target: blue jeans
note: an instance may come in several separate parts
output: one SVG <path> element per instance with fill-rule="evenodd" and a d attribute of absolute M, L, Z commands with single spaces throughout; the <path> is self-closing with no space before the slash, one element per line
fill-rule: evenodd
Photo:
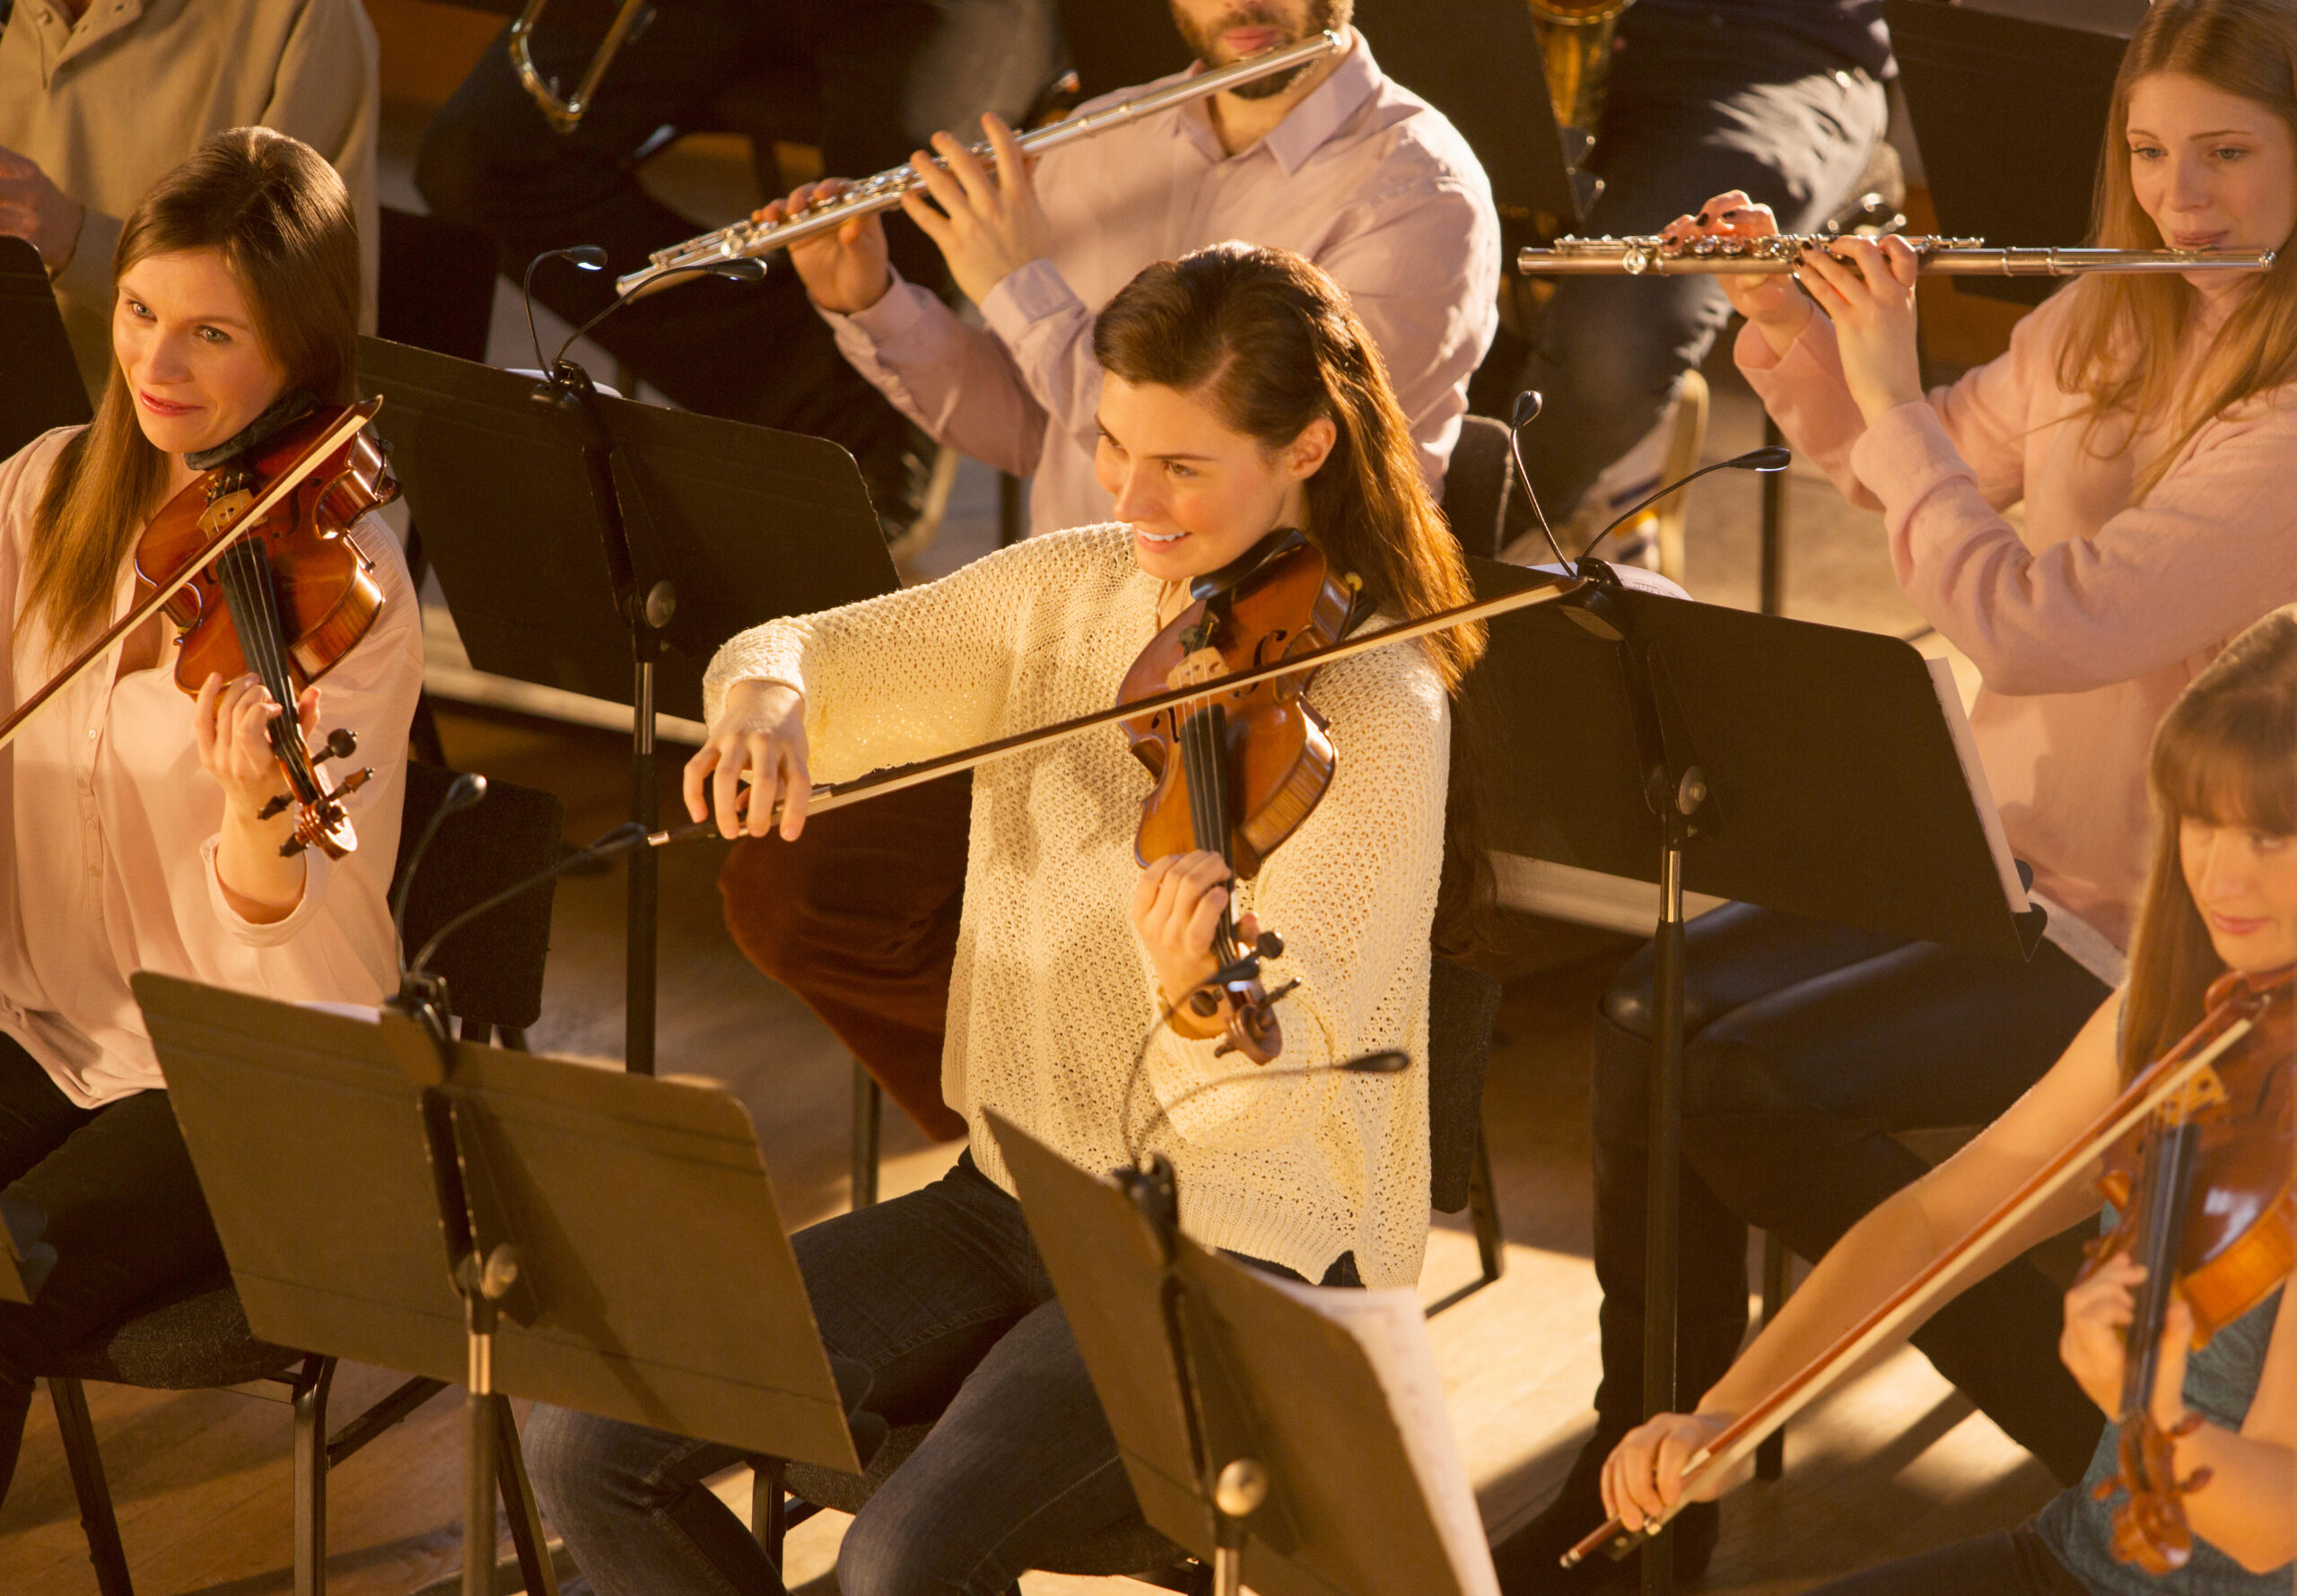
<path fill-rule="evenodd" d="M 932 1432 L 878 1491 L 846 1532 L 836 1569 L 842 1596 L 1000 1596 L 1049 1553 L 1092 1539 L 1140 1512 L 1107 1422 L 1017 1202 L 976 1170 L 968 1153 L 950 1173 L 928 1189 L 811 1226 L 790 1238 L 825 1343 L 833 1356 L 865 1364 L 873 1378 L 866 1407 L 895 1426 L 932 1422 Z M 753 1537 L 701 1482 L 744 1459 L 741 1450 L 557 1408 L 537 1407 L 526 1425 L 524 1446 L 539 1499 L 598 1596 L 749 1596 L 782 1591 L 778 1574 Z M 1352 1259 L 1344 1257 L 1326 1284 L 1354 1284 Z"/>
<path fill-rule="evenodd" d="M 1775 208 L 1782 229 L 1813 228 L 1847 198 L 1886 123 L 1885 91 L 1862 70 L 1805 39 L 1725 23 L 1722 11 L 1690 15 L 1634 9 L 1624 16 L 1608 109 L 1591 165 L 1607 188 L 1577 231 L 1586 235 L 1652 233 L 1714 195 L 1736 188 Z M 1525 467 L 1550 521 L 1567 519 L 1596 476 L 1655 426 L 1679 391 L 1684 372 L 1701 362 L 1732 312 L 1721 287 L 1710 276 L 1563 278 L 1542 316 L 1523 382 L 1545 395 L 1545 409 L 1522 437 Z"/>

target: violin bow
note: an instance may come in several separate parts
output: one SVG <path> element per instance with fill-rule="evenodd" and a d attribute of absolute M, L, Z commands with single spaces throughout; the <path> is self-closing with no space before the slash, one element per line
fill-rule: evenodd
<path fill-rule="evenodd" d="M 2084 1173 L 2102 1152 L 2163 1106 L 2253 1029 L 2255 1022 L 2244 1016 L 2188 1058 L 2179 1059 L 2174 1051 L 2139 1077 L 2091 1124 L 1957 1242 L 1944 1250 L 1887 1299 L 1688 1459 L 1682 1472 L 1683 1492 L 1675 1504 L 1631 1531 L 1616 1514 L 1563 1554 L 1561 1565 L 1569 1568 L 1600 1549 L 1621 1557 L 1656 1535 L 1692 1502 L 1692 1489 L 1714 1473 L 1729 1470 L 1751 1454 L 1766 1438 L 1834 1386 L 1890 1338 L 1961 1281 L 1959 1270 Z"/>
<path fill-rule="evenodd" d="M 1574 596 L 1594 585 L 1591 578 L 1535 571 L 1529 585 L 1515 591 L 1471 602 L 1192 685 L 1179 687 L 910 764 L 886 768 L 841 782 L 811 787 L 806 813 L 822 813 L 919 785 L 1004 757 L 1176 706 L 1213 699 L 1276 677 L 1302 674 L 1393 644 Z M 652 848 L 717 833 L 715 817 L 650 833 L 644 840 Z"/>
<path fill-rule="evenodd" d="M 379 397 L 347 408 L 345 414 L 290 466 L 281 470 L 249 506 L 179 570 L 154 588 L 153 592 L 91 644 L 0 724 L 0 749 L 11 745 L 22 728 L 54 697 L 85 674 L 124 636 L 158 613 L 193 574 L 202 569 L 225 547 L 259 523 L 336 450 L 349 441 L 379 412 L 383 400 Z"/>

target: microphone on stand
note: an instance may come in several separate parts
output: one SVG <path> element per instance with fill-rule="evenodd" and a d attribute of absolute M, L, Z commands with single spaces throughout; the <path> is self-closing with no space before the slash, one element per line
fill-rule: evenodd
<path fill-rule="evenodd" d="M 1379 1075 L 1401 1073 L 1411 1067 L 1411 1057 L 1402 1051 L 1382 1050 L 1335 1063 L 1240 1072 L 1200 1084 L 1175 1098 L 1170 1104 L 1160 1105 L 1136 1136 L 1128 1131 L 1126 1150 L 1129 1162 L 1138 1169 L 1140 1150 L 1161 1124 L 1169 1124 L 1171 1112 L 1194 1098 L 1224 1086 L 1286 1077 L 1296 1078 L 1333 1073 Z"/>
<path fill-rule="evenodd" d="M 568 348 L 630 301 L 616 297 L 568 336 L 550 362 L 544 362 L 534 318 L 532 280 L 536 268 L 548 258 L 566 258 L 582 272 L 603 271 L 609 263 L 606 250 L 596 245 L 579 245 L 542 252 L 531 259 L 524 275 L 522 292 L 537 366 L 547 382 L 556 383 Z M 764 261 L 755 257 L 738 258 L 677 267 L 658 275 L 657 282 L 679 275 L 705 274 L 741 282 L 762 282 L 767 274 Z"/>
<path fill-rule="evenodd" d="M 1169 1123 L 1169 1112 L 1193 1098 L 1218 1087 L 1283 1077 L 1299 1077 L 1334 1073 L 1377 1075 L 1399 1073 L 1411 1066 L 1408 1053 L 1387 1049 L 1336 1063 L 1240 1073 L 1201 1084 L 1177 1096 L 1170 1105 L 1160 1105 L 1136 1138 L 1127 1129 L 1127 1164 L 1111 1173 L 1114 1180 L 1156 1233 L 1166 1258 L 1172 1257 L 1179 1234 L 1179 1201 L 1176 1173 L 1169 1158 L 1158 1152 L 1143 1158 L 1140 1150 L 1161 1123 Z M 1131 1096 L 1130 1083 L 1124 1099 L 1128 1110 Z M 1140 1058 L 1145 1062 L 1146 1042 Z"/>
<path fill-rule="evenodd" d="M 1704 475 L 1725 469 L 1749 469 L 1767 475 L 1786 469 L 1792 460 L 1791 451 L 1780 445 L 1768 445 L 1702 467 L 1650 493 L 1604 528 L 1585 547 L 1579 558 L 1585 561 L 1603 539 L 1653 505 Z"/>
<path fill-rule="evenodd" d="M 1711 472 L 1727 469 L 1749 469 L 1766 474 L 1784 470 L 1792 461 L 1792 452 L 1781 446 L 1770 444 L 1702 467 L 1652 493 L 1609 524 L 1590 541 L 1576 561 L 1566 557 L 1547 522 L 1520 454 L 1521 428 L 1542 414 L 1543 397 L 1537 390 L 1526 389 L 1517 395 L 1509 428 L 1510 454 L 1518 480 L 1530 501 L 1542 531 L 1561 568 L 1584 576 L 1593 574 L 1577 569 L 1604 538 L 1651 506 Z"/>

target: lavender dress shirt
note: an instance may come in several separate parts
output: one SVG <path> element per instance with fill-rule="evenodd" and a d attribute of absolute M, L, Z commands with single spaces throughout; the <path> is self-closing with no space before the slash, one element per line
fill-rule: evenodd
<path fill-rule="evenodd" d="M 1468 144 L 1438 111 L 1381 74 L 1360 32 L 1332 73 L 1260 142 L 1233 156 L 1224 154 L 1201 100 L 1130 124 L 1042 156 L 1034 182 L 1050 226 L 1050 253 L 1006 276 L 980 307 L 987 329 L 967 326 L 931 292 L 898 278 L 879 303 L 851 318 L 825 312 L 848 360 L 937 440 L 1016 475 L 1032 475 L 1031 532 L 1108 521 L 1114 505 L 1092 475 L 1101 371 L 1090 350 L 1094 314 L 1146 265 L 1236 238 L 1290 249 L 1318 265 L 1345 291 L 1381 350 L 1430 486 L 1438 487 L 1466 409 L 1465 385 L 1494 339 L 1500 256 L 1498 220 L 1486 176 Z M 1087 109 L 1140 92 L 1131 88 L 1090 103 Z"/>

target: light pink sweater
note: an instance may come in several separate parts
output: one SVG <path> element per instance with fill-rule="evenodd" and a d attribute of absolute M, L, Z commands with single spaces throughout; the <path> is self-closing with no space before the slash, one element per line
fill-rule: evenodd
<path fill-rule="evenodd" d="M 1782 357 L 1752 326 L 1742 331 L 1735 359 L 1795 449 L 1821 466 L 1853 503 L 1883 512 L 1898 581 L 1926 621 L 1977 664 L 1984 684 L 1970 718 L 1978 749 L 2013 851 L 2035 868 L 2036 888 L 2126 948 L 2147 866 L 2150 824 L 2145 768 L 2153 729 L 2173 698 L 2223 644 L 2272 608 L 2297 600 L 2297 407 L 2284 388 L 2204 427 L 2140 504 L 2130 497 L 2135 474 L 2159 446 L 2164 417 L 2150 417 L 2131 448 L 2102 458 L 2127 432 L 2110 421 L 2086 440 L 2081 399 L 2057 388 L 2057 355 L 2076 286 L 2040 306 L 2015 327 L 2009 353 L 1866 426 L 1845 384 L 1831 325 L 1821 315 Z M 2024 537 L 1999 512 L 2023 500 Z"/>

